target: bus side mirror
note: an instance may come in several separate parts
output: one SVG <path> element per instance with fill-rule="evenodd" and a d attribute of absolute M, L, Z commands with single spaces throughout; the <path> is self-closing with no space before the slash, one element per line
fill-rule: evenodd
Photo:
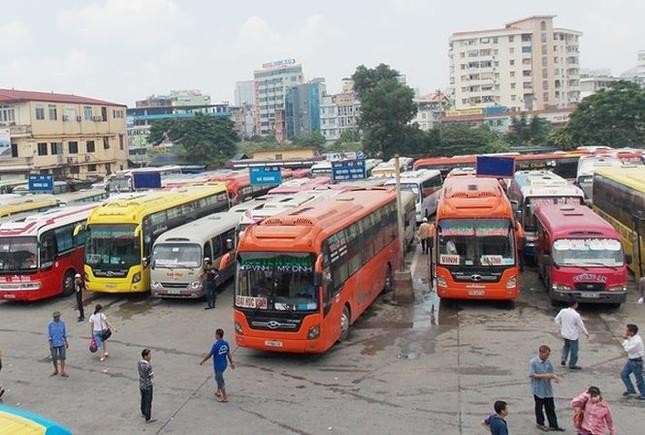
<path fill-rule="evenodd" d="M 73 236 L 76 237 L 85 229 L 85 224 L 79 224 L 74 227 Z"/>
<path fill-rule="evenodd" d="M 625 263 L 627 264 L 631 264 L 632 262 L 632 255 L 628 254 L 626 254 L 625 257 Z"/>
<path fill-rule="evenodd" d="M 140 236 L 141 230 L 141 226 L 137 226 L 135 229 L 134 233 L 134 237 L 137 238 Z"/>
<path fill-rule="evenodd" d="M 509 201 L 511 202 L 512 208 L 514 212 L 519 213 L 519 205 L 518 201 L 514 200 Z"/>
<path fill-rule="evenodd" d="M 232 255 L 230 252 L 223 255 L 220 260 L 219 269 L 221 271 L 225 270 L 231 263 L 232 261 Z"/>
<path fill-rule="evenodd" d="M 148 266 L 150 262 L 148 257 L 143 257 L 142 260 L 142 264 L 144 268 Z"/>

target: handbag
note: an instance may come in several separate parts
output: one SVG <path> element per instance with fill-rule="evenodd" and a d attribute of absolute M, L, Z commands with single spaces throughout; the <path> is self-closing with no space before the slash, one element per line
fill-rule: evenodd
<path fill-rule="evenodd" d="M 111 329 L 109 327 L 103 330 L 102 331 L 102 338 L 104 341 L 111 337 L 112 333 Z"/>
<path fill-rule="evenodd" d="M 98 347 L 95 339 L 93 337 L 90 341 L 89 347 L 89 351 L 92 353 L 96 353 L 98 349 Z"/>

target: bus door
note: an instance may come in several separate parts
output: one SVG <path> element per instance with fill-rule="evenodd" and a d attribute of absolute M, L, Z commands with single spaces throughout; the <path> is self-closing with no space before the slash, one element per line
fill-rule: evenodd
<path fill-rule="evenodd" d="M 334 280 L 333 269 L 329 249 L 325 247 L 324 261 L 322 267 L 321 286 L 323 301 L 322 307 L 323 309 L 323 315 L 324 333 L 326 337 L 339 337 L 341 333 L 340 330 L 341 317 L 343 309 L 340 296 L 341 284 L 339 284 L 340 280 L 338 276 Z M 336 275 L 340 272 L 336 270 Z"/>
<path fill-rule="evenodd" d="M 634 272 L 636 280 L 640 279 L 644 274 L 643 260 L 645 259 L 645 244 L 643 240 L 645 236 L 645 214 L 639 211 L 633 215 L 633 229 L 632 238 L 633 252 L 631 260 L 632 270 Z"/>

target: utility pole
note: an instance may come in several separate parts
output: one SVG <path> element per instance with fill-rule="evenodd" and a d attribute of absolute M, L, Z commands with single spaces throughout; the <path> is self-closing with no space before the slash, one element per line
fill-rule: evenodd
<path fill-rule="evenodd" d="M 400 171 L 399 154 L 395 154 L 395 171 L 397 206 L 397 226 L 400 244 L 399 266 L 399 270 L 403 271 L 405 260 L 405 241 L 403 224 L 402 207 L 401 200 L 400 177 Z"/>

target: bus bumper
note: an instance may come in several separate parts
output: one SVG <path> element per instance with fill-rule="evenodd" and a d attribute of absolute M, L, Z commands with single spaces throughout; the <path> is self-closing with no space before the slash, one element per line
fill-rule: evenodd
<path fill-rule="evenodd" d="M 581 303 L 602 304 L 623 304 L 626 300 L 627 291 L 600 291 L 552 290 L 551 293 L 551 298 L 553 301 L 564 302 L 568 302 L 573 299 Z"/>
<path fill-rule="evenodd" d="M 4 300 L 23 301 L 34 301 L 50 297 L 61 292 L 45 291 L 42 287 L 44 283 L 40 281 L 31 281 L 19 284 L 7 283 L 0 284 L 0 299 Z M 20 289 L 15 289 L 16 285 L 20 286 Z"/>
<path fill-rule="evenodd" d="M 324 348 L 321 338 L 311 340 L 305 339 L 294 339 L 274 338 L 251 336 L 235 333 L 236 344 L 241 347 L 274 352 L 297 353 L 321 353 L 328 349 Z"/>

